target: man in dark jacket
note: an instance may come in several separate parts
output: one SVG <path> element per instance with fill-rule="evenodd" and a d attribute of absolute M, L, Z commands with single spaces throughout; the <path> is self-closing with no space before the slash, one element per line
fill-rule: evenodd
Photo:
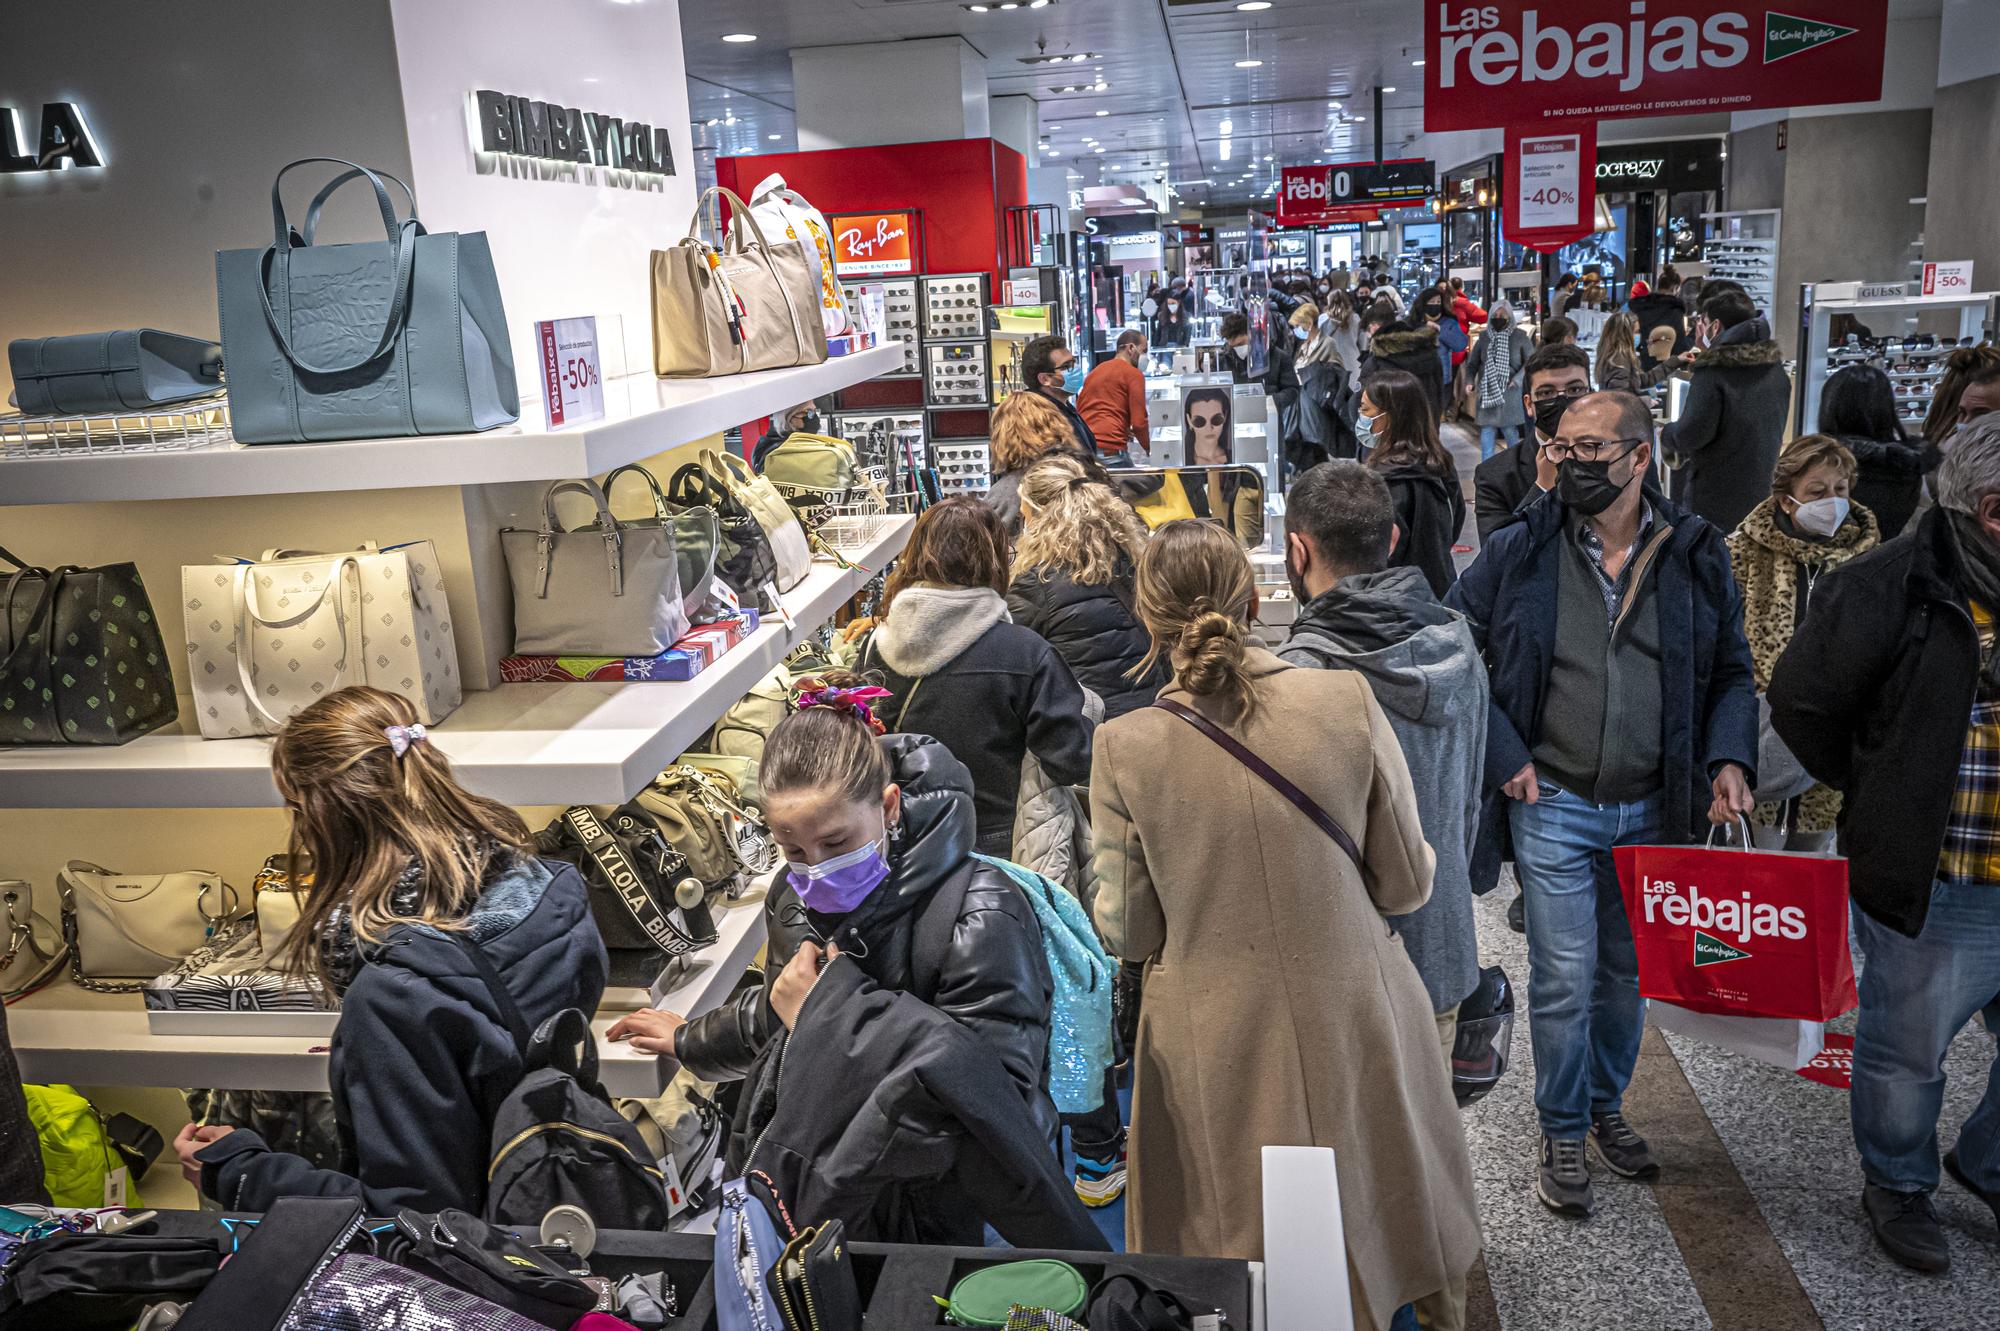
<path fill-rule="evenodd" d="M 1654 430 L 1646 403 L 1627 393 L 1595 393 L 1569 406 L 1548 452 L 1558 463 L 1557 490 L 1496 536 L 1449 594 L 1446 604 L 1465 613 L 1487 656 L 1492 691 L 1484 775 L 1487 798 L 1473 885 L 1490 884 L 1507 832 L 1526 897 L 1530 960 L 1529 1007 L 1542 1142 L 1537 1195 L 1560 1214 L 1588 1215 L 1593 1203 L 1585 1149 L 1622 1177 L 1652 1178 L 1659 1168 L 1648 1146 L 1622 1116 L 1622 1097 L 1635 1065 L 1643 1024 L 1635 950 L 1610 852 L 1617 845 L 1688 840 L 1707 822 L 1727 822 L 1752 809 L 1758 711 L 1738 592 L 1722 532 L 1648 490 Z"/>
<path fill-rule="evenodd" d="M 1555 488 L 1556 466 L 1544 457 L 1540 448 L 1555 436 L 1557 425 L 1569 404 L 1591 392 L 1589 355 L 1573 345 L 1541 347 L 1523 365 L 1524 401 L 1534 435 L 1478 464 L 1474 471 L 1475 517 L 1482 545 L 1503 527 L 1521 520 L 1527 506 Z"/>
<path fill-rule="evenodd" d="M 1488 688 L 1485 670 L 1466 620 L 1441 605 L 1418 568 L 1387 566 L 1396 537 L 1395 509 L 1383 478 L 1352 461 L 1319 464 L 1299 476 L 1287 498 L 1285 562 L 1299 612 L 1279 658 L 1298 667 L 1354 670 L 1365 678 L 1402 746 L 1414 782 L 1420 825 L 1437 861 L 1431 898 L 1415 912 L 1387 920 L 1402 940 L 1430 996 L 1447 1064 L 1454 1041 L 1459 1007 L 1478 985 L 1479 973 L 1470 881 L 1470 863 L 1481 803 Z"/>
<path fill-rule="evenodd" d="M 1696 329 L 1707 345 L 1693 360 L 1689 388 L 1680 417 L 1661 432 L 1661 445 L 1670 464 L 1678 468 L 1684 503 L 1726 533 L 1733 532 L 1746 514 L 1770 494 L 1770 482 L 1791 409 L 1791 384 L 1769 326 L 1743 292 L 1727 290 L 1703 296 Z"/>
<path fill-rule="evenodd" d="M 1959 436 L 1939 475 L 1939 506 L 1921 516 L 1912 532 L 1825 576 L 1774 674 L 1769 694 L 1775 730 L 1813 776 L 1842 792 L 1840 851 L 1847 858 L 1854 933 L 1864 954 L 1853 1064 L 1852 1127 L 1864 1174 L 1864 1206 L 1877 1239 L 1896 1260 L 1921 1271 L 1944 1271 L 1951 1255 L 1930 1198 L 1939 1181 L 1938 1132 L 1946 1050 L 1968 1021 L 2000 997 L 2000 748 L 2000 654 L 1995 651 L 1994 616 L 2000 609 L 2000 419 L 1977 424 Z M 2000 1215 L 2000 1078 L 1991 1078 L 1943 1166 Z"/>
<path fill-rule="evenodd" d="M 1022 382 L 1057 407 L 1069 422 L 1080 454 L 1093 459 L 1097 454 L 1096 439 L 1072 400 L 1085 384 L 1085 368 L 1060 335 L 1046 334 L 1031 339 L 1023 347 L 1020 363 Z"/>

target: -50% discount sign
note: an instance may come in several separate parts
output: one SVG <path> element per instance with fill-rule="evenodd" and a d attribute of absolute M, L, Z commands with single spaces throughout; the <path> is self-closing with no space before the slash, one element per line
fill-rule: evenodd
<path fill-rule="evenodd" d="M 541 321 L 537 325 L 542 391 L 547 424 L 550 429 L 604 418 L 605 412 L 595 317 Z"/>

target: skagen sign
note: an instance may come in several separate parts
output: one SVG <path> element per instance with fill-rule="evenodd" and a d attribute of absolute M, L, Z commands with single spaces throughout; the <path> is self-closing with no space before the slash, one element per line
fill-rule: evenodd
<path fill-rule="evenodd" d="M 32 148 L 24 134 L 18 111 L 0 104 L 0 174 L 61 171 L 73 167 L 105 167 L 104 155 L 90 134 L 78 106 L 68 101 L 42 104 L 37 141 Z"/>
<path fill-rule="evenodd" d="M 656 176 L 675 176 L 676 170 L 668 131 L 650 124 L 490 90 L 473 92 L 475 144 L 483 152 Z"/>

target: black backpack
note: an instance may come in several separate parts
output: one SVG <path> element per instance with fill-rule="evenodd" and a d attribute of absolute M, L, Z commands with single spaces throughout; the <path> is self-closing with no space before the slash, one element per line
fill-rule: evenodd
<path fill-rule="evenodd" d="M 587 1017 L 576 1008 L 563 1009 L 532 1032 L 502 977 L 469 937 L 454 934 L 481 975 L 522 1055 L 523 1076 L 494 1111 L 484 1219 L 494 1223 L 537 1229 L 550 1209 L 565 1204 L 584 1210 L 600 1229 L 665 1230 L 669 1216 L 663 1174 L 634 1127 L 615 1109 L 599 1083 L 596 1048 Z"/>

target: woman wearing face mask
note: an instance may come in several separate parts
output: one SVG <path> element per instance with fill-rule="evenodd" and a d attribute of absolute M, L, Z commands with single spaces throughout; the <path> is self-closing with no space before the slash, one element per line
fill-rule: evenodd
<path fill-rule="evenodd" d="M 816 434 L 820 431 L 821 417 L 816 403 L 807 402 L 774 414 L 770 417 L 765 431 L 755 445 L 752 456 L 752 469 L 761 473 L 768 455 L 794 433 Z"/>
<path fill-rule="evenodd" d="M 772 730 L 758 767 L 765 814 L 787 862 L 767 889 L 765 913 L 769 936 L 765 983 L 693 1022 L 649 1009 L 624 1018 L 609 1033 L 643 1051 L 673 1056 L 705 1081 L 745 1081 L 726 1157 L 729 1174 L 768 1170 L 797 1224 L 843 1218 L 851 1239 L 979 1245 L 986 1223 L 1016 1246 L 1104 1248 L 1048 1146 L 1058 1118 L 1045 1087 L 1052 987 L 1033 908 L 1003 872 L 974 857 L 974 779 L 944 745 L 920 734 L 882 734 L 874 708 L 893 716 L 899 704 L 853 675 L 802 681 L 793 712 Z"/>
<path fill-rule="evenodd" d="M 1455 381 L 1456 369 L 1468 353 L 1469 338 L 1465 327 L 1453 312 L 1450 289 L 1443 284 L 1422 291 L 1417 300 L 1412 316 L 1437 330 L 1440 365 L 1439 396 L 1433 400 L 1441 420 L 1448 414 L 1452 398 L 1451 388 Z"/>
<path fill-rule="evenodd" d="M 1389 560 L 1389 567 L 1412 566 L 1421 569 L 1436 595 L 1443 597 L 1457 577 L 1451 550 L 1465 522 L 1466 506 L 1455 465 L 1440 442 L 1436 418 L 1421 387 L 1411 375 L 1396 371 L 1384 371 L 1364 377 L 1359 419 L 1373 445 L 1365 464 L 1382 475 L 1396 507 L 1399 538 Z"/>
<path fill-rule="evenodd" d="M 1755 506 L 1727 541 L 1735 577 L 1742 593 L 1744 621 L 1760 698 L 1768 688 L 1774 668 L 1806 613 L 1820 576 L 1875 547 L 1881 538 L 1876 518 L 1868 509 L 1851 504 L 1850 491 L 1858 469 L 1853 453 L 1838 440 L 1823 434 L 1796 438 L 1782 450 L 1771 480 L 1772 494 Z M 1761 803 L 1752 816 L 1756 843 L 1769 849 L 1819 851 L 1829 846 L 1841 804 L 1839 792 L 1818 784 L 1786 800 Z M 1760 780 L 1768 791 L 1783 770 L 1797 771 L 1797 762 L 1785 753 L 1766 721 L 1760 735 Z"/>
<path fill-rule="evenodd" d="M 1186 307 L 1186 291 L 1178 286 L 1168 288 L 1159 300 L 1159 307 L 1152 321 L 1149 343 L 1154 348 L 1188 346 L 1191 340 L 1192 326 Z"/>
<path fill-rule="evenodd" d="M 1500 298 L 1489 309 L 1486 328 L 1466 360 L 1466 378 L 1472 388 L 1476 422 L 1479 428 L 1482 461 L 1493 457 L 1499 438 L 1504 438 L 1509 446 L 1518 444 L 1526 420 L 1521 383 L 1525 365 L 1533 349 L 1526 334 L 1516 327 L 1511 303 Z"/>

